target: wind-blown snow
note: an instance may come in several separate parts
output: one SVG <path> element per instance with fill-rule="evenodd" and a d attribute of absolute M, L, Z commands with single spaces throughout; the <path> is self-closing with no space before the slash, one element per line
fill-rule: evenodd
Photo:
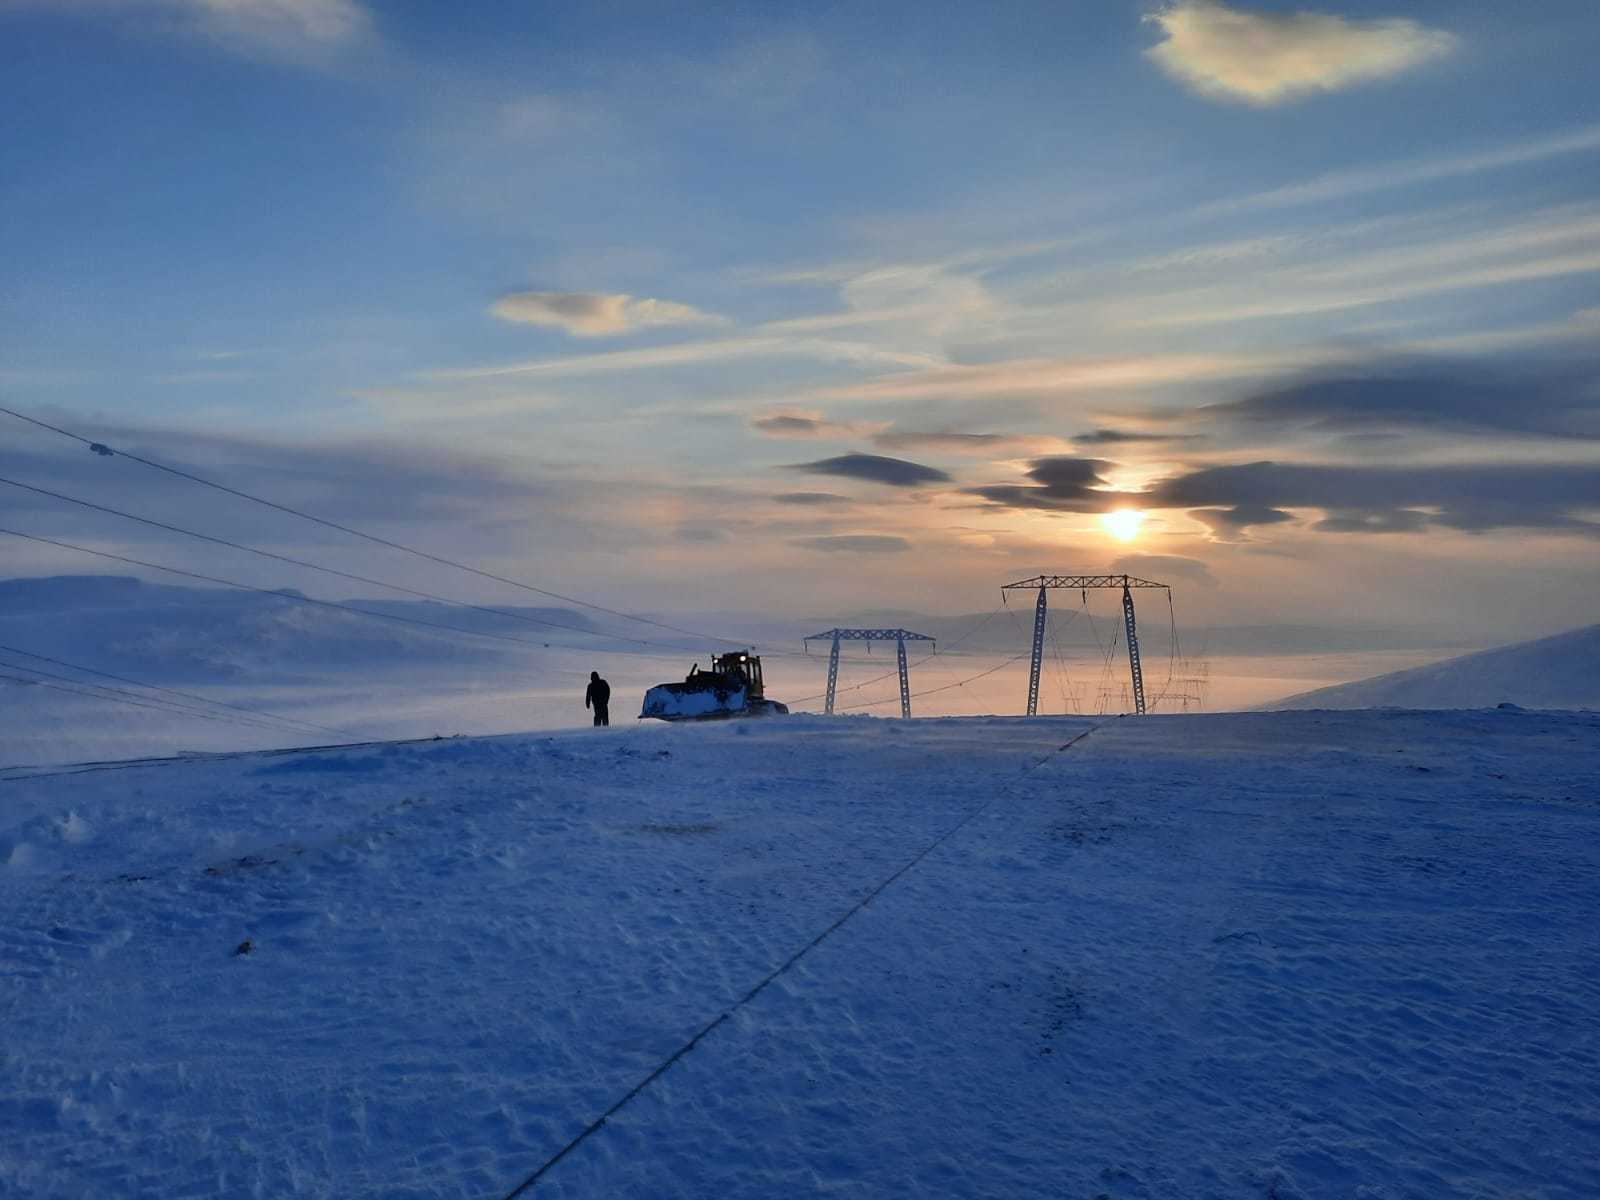
<path fill-rule="evenodd" d="M 1565 709 L 1600 708 L 1600 628 L 1599 624 L 1545 638 L 1501 647 L 1428 665 L 1295 695 L 1266 706 L 1275 709 L 1336 709 L 1386 707 L 1426 709 L 1471 709 L 1510 703 L 1530 708 Z"/>
<path fill-rule="evenodd" d="M 1495 713 L 1291 713 L 1112 720 L 1064 752 L 1088 720 L 879 721 L 809 718 L 448 741 L 57 773 L 0 784 L 0 1195 L 502 1197 L 722 1011 L 734 1014 L 548 1174 L 533 1194 L 559 1196 L 1533 1197 L 1572 1200 L 1600 1195 L 1600 934 L 1600 717 Z M 751 986 L 961 821 L 969 821 L 742 1008 Z"/>

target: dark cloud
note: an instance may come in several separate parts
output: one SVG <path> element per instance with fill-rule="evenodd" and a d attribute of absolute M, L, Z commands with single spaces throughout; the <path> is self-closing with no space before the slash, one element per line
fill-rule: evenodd
<path fill-rule="evenodd" d="M 1600 371 L 1593 365 L 1571 365 L 1559 370 L 1537 365 L 1517 366 L 1428 362 L 1376 364 L 1361 370 L 1310 377 L 1239 400 L 1203 407 L 1197 416 L 1240 423 L 1344 433 L 1403 430 L 1442 432 L 1510 433 L 1560 438 L 1600 439 Z"/>
<path fill-rule="evenodd" d="M 853 453 L 807 463 L 793 464 L 785 469 L 856 479 L 898 487 L 913 487 L 925 484 L 949 481 L 951 477 L 943 471 L 917 463 L 889 457 L 859 453 Z"/>
<path fill-rule="evenodd" d="M 1481 464 L 1416 467 L 1261 463 L 1205 468 L 1164 481 L 1143 498 L 1147 506 L 1222 509 L 1239 513 L 1234 528 L 1263 523 L 1250 518 L 1268 516 L 1268 522 L 1282 520 L 1283 509 L 1316 508 L 1327 514 L 1317 527 L 1328 532 L 1400 532 L 1434 525 L 1470 531 L 1522 527 L 1569 528 L 1600 532 L 1600 527 L 1582 515 L 1600 509 L 1600 470 L 1584 465 Z"/>
<path fill-rule="evenodd" d="M 874 553 L 899 553 L 910 549 L 910 543 L 901 537 L 889 535 L 833 535 L 795 539 L 792 544 L 807 549 L 826 552 Z"/>
<path fill-rule="evenodd" d="M 1218 539 L 1234 538 L 1249 527 L 1281 523 L 1293 519 L 1292 514 L 1269 506 L 1241 504 L 1222 509 L 1198 509 L 1190 511 L 1189 516 L 1207 525 Z"/>
<path fill-rule="evenodd" d="M 968 489 L 969 494 L 979 496 L 993 504 L 1006 507 L 1085 513 L 1096 513 L 1109 510 L 1121 504 L 1133 503 L 1144 498 L 1106 489 L 1103 472 L 1115 464 L 1099 459 L 1053 456 L 1034 460 L 1026 473 L 1036 485 L 992 485 Z"/>
<path fill-rule="evenodd" d="M 840 506 L 852 504 L 850 498 L 838 494 L 821 492 L 795 492 L 778 494 L 771 498 L 776 502 L 790 505 L 809 506 Z"/>

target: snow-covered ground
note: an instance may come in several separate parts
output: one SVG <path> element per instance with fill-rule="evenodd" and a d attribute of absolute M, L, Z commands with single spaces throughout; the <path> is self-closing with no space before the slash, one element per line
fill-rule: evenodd
<path fill-rule="evenodd" d="M 1248 713 L 1106 721 L 790 719 L 447 741 L 9 776 L 0 793 L 0 1195 L 503 1197 L 722 1013 L 732 1013 L 541 1178 L 532 1195 L 631 1197 L 899 1196 L 1593 1198 L 1600 1188 L 1600 718 L 1589 714 Z M 752 997 L 751 988 L 913 861 L 870 903 Z"/>
<path fill-rule="evenodd" d="M 1600 625 L 1593 625 L 1545 638 L 1514 644 L 1296 695 L 1271 703 L 1274 708 L 1335 709 L 1391 706 L 1413 708 L 1476 708 L 1508 703 L 1537 708 L 1600 708 Z"/>

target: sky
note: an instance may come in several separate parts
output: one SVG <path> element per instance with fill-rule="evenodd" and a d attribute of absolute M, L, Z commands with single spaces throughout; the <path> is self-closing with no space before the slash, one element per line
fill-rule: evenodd
<path fill-rule="evenodd" d="M 1038 573 L 1121 570 L 1172 584 L 1187 621 L 1431 627 L 1489 643 L 1590 622 L 1600 571 L 1600 17 L 1591 1 L 1494 4 L 1102 0 L 1040 4 L 461 4 L 363 0 L 0 0 L 0 402 L 92 437 L 400 540 L 629 611 L 756 610 L 799 617 L 882 609 L 987 612 L 1000 584 Z M 0 416 L 0 476 L 473 601 L 517 599 L 149 471 Z M 26 531 L 320 595 L 355 591 L 3 485 L 6 521 Z M 108 564 L 6 538 L 2 574 L 94 572 Z"/>

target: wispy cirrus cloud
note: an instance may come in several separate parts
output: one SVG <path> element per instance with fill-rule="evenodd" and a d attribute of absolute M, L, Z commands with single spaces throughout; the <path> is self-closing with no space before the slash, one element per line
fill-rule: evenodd
<path fill-rule="evenodd" d="M 778 413 L 752 418 L 749 423 L 751 428 L 766 437 L 796 439 L 833 439 L 857 437 L 883 428 L 883 423 L 840 422 L 827 419 L 819 413 Z"/>
<path fill-rule="evenodd" d="M 678 302 L 619 294 L 576 292 L 519 292 L 502 297 L 490 306 L 490 313 L 505 322 L 558 328 L 571 335 L 581 337 L 615 336 L 653 328 L 728 324 L 727 319 Z"/>
<path fill-rule="evenodd" d="M 1235 8 L 1215 0 L 1181 0 L 1147 16 L 1166 36 L 1146 54 L 1170 75 L 1205 97 L 1265 106 L 1398 74 L 1450 52 L 1458 44 L 1455 35 L 1406 19 L 1350 20 L 1338 15 L 1304 11 L 1282 14 Z"/>
<path fill-rule="evenodd" d="M 928 450 L 965 455 L 981 456 L 1011 452 L 1016 453 L 1043 454 L 1069 449 L 1069 444 L 1058 437 L 1042 435 L 982 432 L 924 431 L 892 429 L 873 435 L 872 442 L 883 449 L 902 450 Z"/>
<path fill-rule="evenodd" d="M 22 6 L 98 12 L 114 16 L 139 14 L 153 19 L 155 28 L 206 39 L 231 52 L 300 61 L 324 59 L 374 36 L 374 24 L 368 8 L 357 0 L 22 0 Z M 150 28 L 150 22 L 141 21 L 141 27 Z"/>
<path fill-rule="evenodd" d="M 745 359 L 794 358 L 862 365 L 926 369 L 940 365 L 942 361 L 930 355 L 886 349 L 866 343 L 826 339 L 748 336 L 692 341 L 678 344 L 478 366 L 445 369 L 426 373 L 436 379 L 465 379 L 522 376 L 572 376 L 617 373 L 639 370 L 688 366 Z"/>
<path fill-rule="evenodd" d="M 1208 216 L 1222 212 L 1281 207 L 1315 203 L 1523 165 L 1572 154 L 1578 154 L 1600 149 L 1600 125 L 1591 125 L 1563 133 L 1472 152 L 1337 170 L 1298 183 L 1203 206 L 1197 213 Z"/>
<path fill-rule="evenodd" d="M 863 553 L 875 554 L 904 552 L 910 548 L 910 542 L 902 537 L 890 535 L 846 534 L 842 535 L 828 535 L 796 539 L 791 543 L 803 549 L 826 552 Z"/>

